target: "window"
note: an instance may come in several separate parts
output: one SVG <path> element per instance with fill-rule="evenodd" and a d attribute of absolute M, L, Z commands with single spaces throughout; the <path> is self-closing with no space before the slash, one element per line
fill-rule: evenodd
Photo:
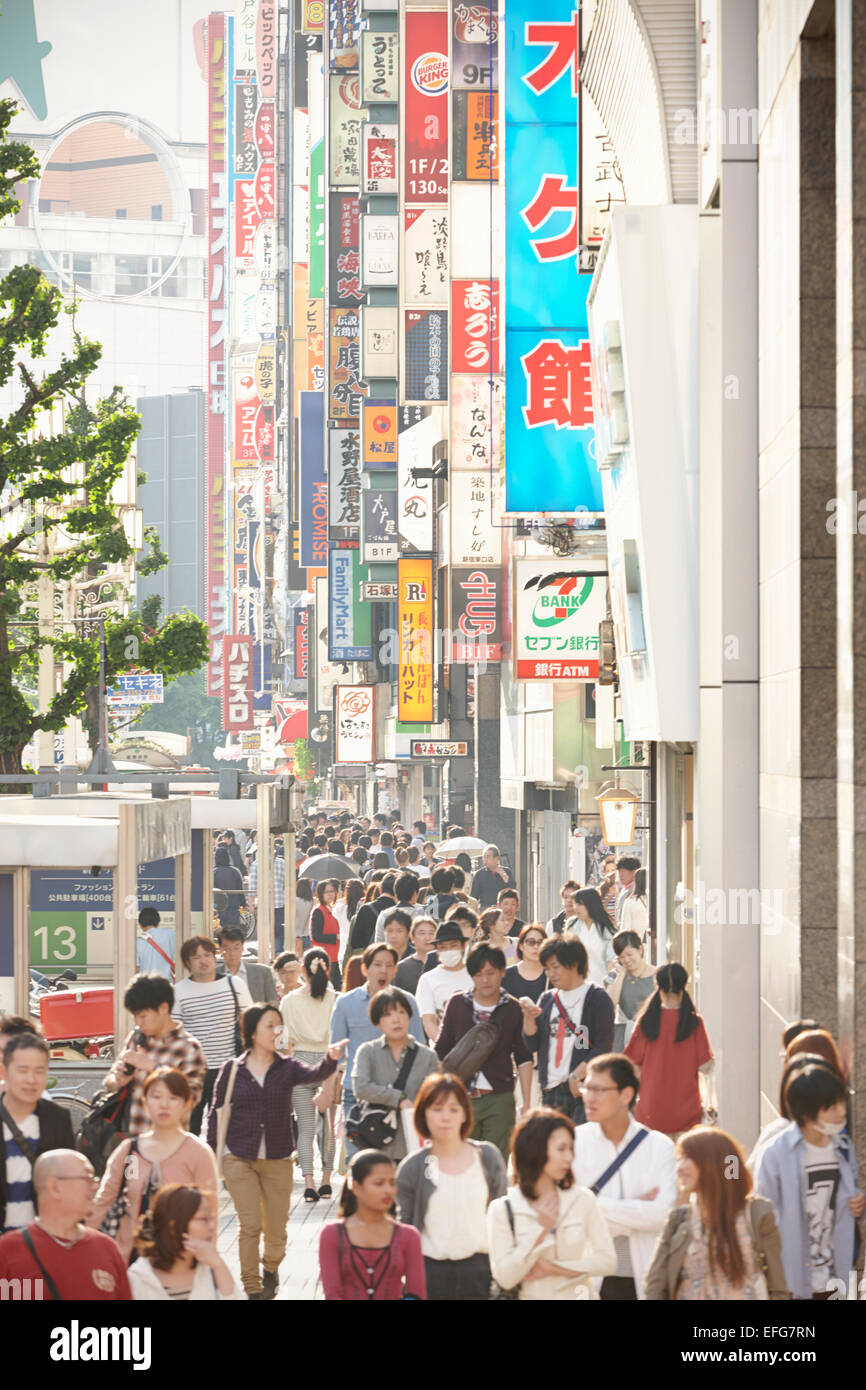
<path fill-rule="evenodd" d="M 118 295 L 135 295 L 147 289 L 149 282 L 149 258 L 145 256 L 124 255 L 116 257 L 115 264 L 115 288 L 114 293 Z"/>
<path fill-rule="evenodd" d="M 127 216 L 127 208 L 115 209 L 115 218 L 119 220 L 125 220 Z"/>
<path fill-rule="evenodd" d="M 156 204 L 151 206 L 151 221 L 163 221 L 163 204 Z"/>
<path fill-rule="evenodd" d="M 86 255 L 74 254 L 72 260 L 72 272 L 76 285 L 80 288 L 90 290 L 92 286 L 93 257 Z"/>

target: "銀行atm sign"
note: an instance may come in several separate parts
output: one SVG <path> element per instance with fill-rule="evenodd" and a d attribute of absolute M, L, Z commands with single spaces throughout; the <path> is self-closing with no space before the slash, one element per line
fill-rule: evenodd
<path fill-rule="evenodd" d="M 551 0 L 540 19 L 536 0 L 509 0 L 505 18 L 507 54 L 505 93 L 506 205 L 505 319 L 506 329 L 506 509 L 510 512 L 602 510 L 601 483 L 595 463 L 586 300 L 591 274 L 580 274 L 579 95 L 580 16 L 572 0 Z"/>

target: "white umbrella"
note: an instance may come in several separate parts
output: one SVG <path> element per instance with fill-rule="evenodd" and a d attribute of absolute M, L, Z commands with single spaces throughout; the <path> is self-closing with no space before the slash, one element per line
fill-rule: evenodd
<path fill-rule="evenodd" d="M 434 850 L 434 858 L 453 858 L 460 853 L 465 853 L 472 857 L 478 857 L 487 849 L 488 843 L 476 837 L 464 836 L 445 840 Z"/>

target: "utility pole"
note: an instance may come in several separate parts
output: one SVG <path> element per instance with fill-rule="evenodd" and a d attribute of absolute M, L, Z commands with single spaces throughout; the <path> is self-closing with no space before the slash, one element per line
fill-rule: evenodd
<path fill-rule="evenodd" d="M 98 619 L 99 625 L 99 675 L 97 695 L 98 705 L 98 724 L 97 745 L 88 770 L 88 775 L 116 773 L 116 769 L 109 752 L 108 745 L 107 711 L 106 700 L 106 654 L 105 617 L 101 615 Z"/>

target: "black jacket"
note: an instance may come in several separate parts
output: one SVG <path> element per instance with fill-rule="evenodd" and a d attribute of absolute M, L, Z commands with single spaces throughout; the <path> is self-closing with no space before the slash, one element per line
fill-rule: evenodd
<path fill-rule="evenodd" d="M 594 1057 L 611 1052 L 613 1043 L 615 1010 L 608 994 L 603 988 L 590 985 L 584 998 L 580 1023 L 586 1030 L 586 1038 L 573 1038 L 570 1068 L 574 1071 L 582 1062 L 589 1063 Z M 538 1053 L 538 1076 L 542 1092 L 547 1086 L 550 1028 L 559 1014 L 554 1005 L 554 991 L 548 990 L 541 995 L 537 1003 L 542 1011 L 536 1021 L 536 1033 L 531 1036 L 524 1035 L 524 1041 L 531 1053 Z"/>
<path fill-rule="evenodd" d="M 373 942 L 376 923 L 379 913 L 387 908 L 396 907 L 396 900 L 391 896 L 383 894 L 376 898 L 373 902 L 361 905 L 354 919 L 349 948 L 351 954 L 362 952 L 369 945 Z"/>
<path fill-rule="evenodd" d="M 75 1149 L 75 1141 L 70 1112 L 62 1106 L 41 1098 L 37 1104 L 36 1111 L 40 1128 L 40 1135 L 37 1147 L 37 1155 L 55 1149 Z M 5 1224 L 7 1196 L 5 1142 L 0 1142 L 0 1231 Z"/>

